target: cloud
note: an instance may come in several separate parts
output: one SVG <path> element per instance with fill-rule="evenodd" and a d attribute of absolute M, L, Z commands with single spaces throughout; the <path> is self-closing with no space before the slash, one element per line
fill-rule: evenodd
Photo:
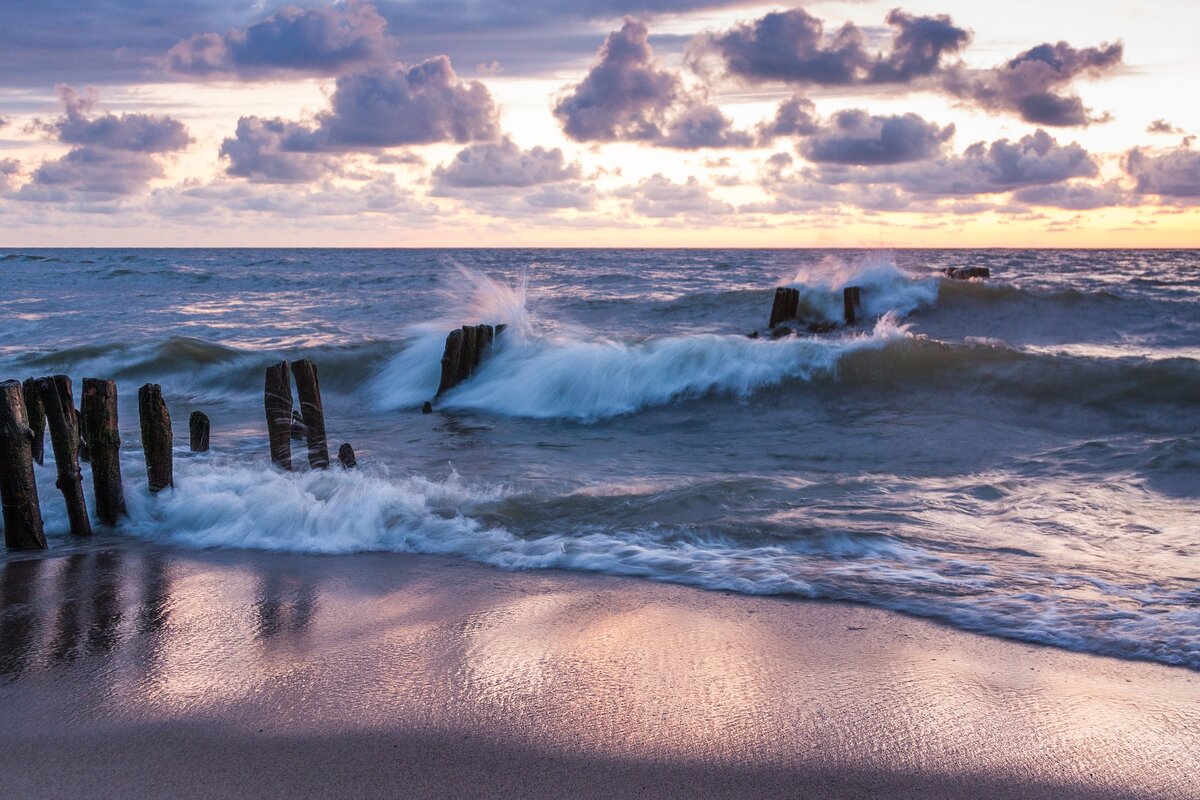
<path fill-rule="evenodd" d="M 510 139 L 506 137 L 499 142 L 474 144 L 460 151 L 449 164 L 437 166 L 433 174 L 435 191 L 500 187 L 527 187 L 579 178 L 580 170 L 578 163 L 566 164 L 561 149 L 548 149 L 538 146 L 523 151 Z"/>
<path fill-rule="evenodd" d="M 712 197 L 707 189 L 693 176 L 689 176 L 685 183 L 675 183 L 661 174 L 657 173 L 633 186 L 625 187 L 614 192 L 615 196 L 628 200 L 633 211 L 642 216 L 653 218 L 667 218 L 681 216 L 692 218 L 712 218 L 731 214 L 735 211 L 731 205 Z"/>
<path fill-rule="evenodd" d="M 59 86 L 58 90 L 64 109 L 63 116 L 50 122 L 36 122 L 35 126 L 54 135 L 59 142 L 73 146 L 64 156 L 43 161 L 14 196 L 20 200 L 43 202 L 85 202 L 112 200 L 138 193 L 152 180 L 164 176 L 161 155 L 185 149 L 192 141 L 183 123 L 171 118 L 141 114 L 93 114 L 98 97 L 91 87 L 82 96 L 69 86 Z"/>
<path fill-rule="evenodd" d="M 779 104 L 774 118 L 757 126 L 760 143 L 768 143 L 777 137 L 798 136 L 807 136 L 816 133 L 819 127 L 819 121 L 812 101 L 799 95 L 794 95 Z"/>
<path fill-rule="evenodd" d="M 970 41 L 972 35 L 966 30 L 955 26 L 949 17 L 944 15 L 918 17 L 907 14 L 899 9 L 893 9 L 886 18 L 889 25 L 895 28 L 891 50 L 882 56 L 871 66 L 868 83 L 908 83 L 918 78 L 935 74 L 942 68 L 942 56 L 960 53 Z"/>
<path fill-rule="evenodd" d="M 1200 152 L 1185 146 L 1169 150 L 1155 151 L 1136 147 L 1127 153 L 1124 160 L 1125 171 L 1136 181 L 1135 191 L 1141 194 L 1154 194 L 1164 197 L 1185 199 L 1200 198 Z"/>
<path fill-rule="evenodd" d="M 951 94 L 989 111 L 1015 113 L 1027 122 L 1052 126 L 1080 126 L 1107 120 L 1108 116 L 1094 116 L 1078 96 L 1066 92 L 1071 83 L 1080 76 L 1096 78 L 1111 72 L 1122 64 L 1123 46 L 1120 42 L 1079 49 L 1061 41 L 1055 44 L 1044 43 L 1026 51 L 994 69 L 976 71 L 961 69 L 948 72 L 941 85 Z"/>
<path fill-rule="evenodd" d="M 1153 121 L 1147 126 L 1146 130 L 1148 133 L 1167 134 L 1182 134 L 1183 130 L 1175 126 L 1169 122 L 1161 118 Z"/>
<path fill-rule="evenodd" d="M 656 143 L 662 146 L 680 149 L 722 148 L 741 148 L 753 146 L 756 139 L 747 132 L 735 130 L 730 119 L 723 114 L 715 105 L 704 103 L 697 103 L 685 106 L 672 118 L 662 139 Z"/>
<path fill-rule="evenodd" d="M 16 159 L 0 159 L 0 191 L 5 190 L 9 188 L 13 177 L 21 174 L 21 165 Z"/>
<path fill-rule="evenodd" d="M 1131 204 L 1128 192 L 1115 182 L 1098 185 L 1075 183 L 1058 184 L 1030 187 L 1014 192 L 1012 197 L 1015 201 L 1032 205 L 1080 211 Z"/>
<path fill-rule="evenodd" d="M 912 113 L 896 116 L 873 116 L 862 110 L 846 110 L 835 113 L 829 123 L 821 126 L 811 135 L 800 142 L 799 151 L 811 162 L 851 165 L 887 165 L 923 160 L 938 154 L 954 132 L 954 125 L 940 127 Z"/>
<path fill-rule="evenodd" d="M 622 29 L 609 33 L 599 51 L 597 61 L 583 80 L 555 103 L 553 111 L 568 136 L 577 141 L 656 140 L 662 137 L 666 113 L 682 92 L 679 78 L 659 65 L 648 42 L 648 32 L 645 24 L 626 17 Z"/>
<path fill-rule="evenodd" d="M 498 111 L 486 86 L 476 81 L 460 82 L 446 57 L 438 56 L 412 66 L 396 65 L 375 68 L 338 78 L 327 110 L 317 115 L 312 123 L 254 117 L 240 118 L 234 137 L 224 140 L 220 153 L 230 161 L 227 174 L 262 182 L 296 182 L 312 180 L 336 169 L 339 160 L 333 155 L 439 142 L 465 143 L 499 137 Z"/>
<path fill-rule="evenodd" d="M 385 31 L 387 23 L 372 4 L 352 1 L 341 5 L 304 9 L 286 5 L 265 19 L 243 28 L 235 28 L 224 34 L 208 33 L 196 35 L 173 46 L 164 60 L 165 67 L 176 74 L 206 77 L 238 76 L 244 78 L 270 77 L 281 73 L 335 75 L 365 66 L 387 62 L 394 51 L 394 44 Z"/>

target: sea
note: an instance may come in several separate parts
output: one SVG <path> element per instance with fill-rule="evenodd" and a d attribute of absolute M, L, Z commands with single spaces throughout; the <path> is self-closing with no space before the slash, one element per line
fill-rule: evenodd
<path fill-rule="evenodd" d="M 741 593 L 850 601 L 934 619 L 960 629 L 1074 650 L 1200 669 L 1200 251 L 1137 250 L 185 249 L 0 250 L 0 379 L 67 373 L 78 388 L 84 376 L 117 380 L 128 518 L 95 538 L 108 548 L 148 541 L 178 547 L 329 553 L 434 553 L 478 561 L 506 570 L 560 569 L 619 575 Z M 351 442 L 359 467 L 308 470 L 301 443 L 294 444 L 295 473 L 277 470 L 269 459 L 263 401 L 265 367 L 306 356 L 317 363 L 331 451 Z M 136 389 L 147 382 L 161 384 L 176 432 L 174 488 L 150 495 L 140 445 Z M 507 326 L 472 378 L 435 398 L 447 332 L 480 322 Z M 71 540 L 51 454 L 36 471 L 51 553 L 96 545 Z M 796 287 L 803 324 L 775 339 L 766 328 L 778 286 Z M 810 334 L 807 323 L 839 323 L 844 286 L 860 286 L 862 306 L 856 325 Z M 212 419 L 211 451 L 188 452 L 188 418 L 197 409 Z M 988 267 L 991 278 L 960 281 L 943 276 L 952 267 Z"/>

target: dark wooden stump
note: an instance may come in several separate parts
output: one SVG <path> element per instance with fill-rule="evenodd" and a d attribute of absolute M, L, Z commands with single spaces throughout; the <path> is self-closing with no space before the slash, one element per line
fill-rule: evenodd
<path fill-rule="evenodd" d="M 120 516 L 126 513 L 120 466 L 120 438 L 118 424 L 117 389 L 114 381 L 91 378 L 84 378 L 81 417 L 91 458 L 93 481 L 96 499 L 96 516 L 105 525 L 114 526 Z"/>
<path fill-rule="evenodd" d="M 356 460 L 354 451 L 350 443 L 343 443 L 338 450 L 338 462 L 343 469 L 350 469 L 356 467 Z"/>
<path fill-rule="evenodd" d="M 282 361 L 266 369 L 264 401 L 270 446 L 271 458 L 274 464 L 284 470 L 291 471 L 291 423 L 293 411 L 293 398 L 291 384 L 291 374 L 287 361 Z"/>
<path fill-rule="evenodd" d="M 330 462 L 317 369 L 314 362 L 308 358 L 292 362 L 291 367 L 296 383 L 297 392 L 306 433 L 309 465 L 314 469 L 328 469 Z"/>
<path fill-rule="evenodd" d="M 462 358 L 463 342 L 464 337 L 461 330 L 455 330 L 447 335 L 444 352 L 441 362 L 441 377 L 437 394 L 440 395 L 457 384 L 461 358 Z"/>
<path fill-rule="evenodd" d="M 210 421 L 206 414 L 200 411 L 194 411 L 189 417 L 189 429 L 190 451 L 195 452 L 208 452 L 210 443 Z"/>
<path fill-rule="evenodd" d="M 92 531 L 86 508 L 79 464 L 79 450 L 80 438 L 72 394 L 71 379 L 66 375 L 38 378 L 37 384 L 46 416 L 58 475 L 56 485 L 62 493 L 66 504 L 71 533 L 80 536 L 90 536 Z"/>
<path fill-rule="evenodd" d="M 433 410 L 432 402 L 426 400 L 422 407 L 422 414 L 431 414 Z"/>
<path fill-rule="evenodd" d="M 476 355 L 473 367 L 473 371 L 478 368 L 483 360 L 490 352 L 494 339 L 494 330 L 493 326 L 484 324 L 476 326 Z"/>
<path fill-rule="evenodd" d="M 463 326 L 461 330 L 463 337 L 463 344 L 457 377 L 456 384 L 465 381 L 471 374 L 475 366 L 477 355 L 477 336 L 478 332 L 476 326 Z"/>
<path fill-rule="evenodd" d="M 40 395 L 35 381 L 32 377 L 25 380 L 22 385 L 22 391 L 26 414 L 32 434 L 31 445 L 32 457 L 40 465 L 44 463 L 44 438 L 46 426 L 46 419 Z"/>
<path fill-rule="evenodd" d="M 856 311 L 861 309 L 861 292 L 860 287 L 845 287 L 843 291 L 844 313 L 844 319 L 847 326 L 854 325 L 856 321 Z"/>
<path fill-rule="evenodd" d="M 799 305 L 799 291 L 793 288 L 785 287 L 777 287 L 774 298 L 768 328 L 773 328 L 781 322 L 797 319 Z"/>
<path fill-rule="evenodd" d="M 21 383 L 11 380 L 0 383 L 0 502 L 4 526 L 6 548 L 13 550 L 46 549 L 46 545 L 33 466 L 32 441 L 34 437 L 30 426 Z"/>
<path fill-rule="evenodd" d="M 156 493 L 165 488 L 173 487 L 173 433 L 168 409 L 163 398 L 160 385 L 155 384 L 145 384 L 139 390 L 139 411 L 142 441 L 146 464 L 149 488 L 152 493 Z"/>

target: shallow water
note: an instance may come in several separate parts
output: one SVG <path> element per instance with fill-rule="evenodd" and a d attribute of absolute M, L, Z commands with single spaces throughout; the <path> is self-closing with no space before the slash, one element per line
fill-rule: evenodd
<path fill-rule="evenodd" d="M 848 599 L 933 617 L 962 628 L 1077 649 L 1200 668 L 1200 258 L 1195 251 L 1014 251 L 240 250 L 0 251 L 0 377 L 62 373 L 118 379 L 131 517 L 119 534 L 203 547 L 246 547 L 309 552 L 414 551 L 459 555 L 508 568 L 560 567 L 624 574 L 748 592 Z M 263 368 L 274 359 L 305 356 L 318 361 L 332 443 L 353 442 L 362 470 L 284 475 L 268 466 L 261 399 Z M 145 490 L 137 442 L 136 387 L 146 381 L 161 383 L 177 426 L 176 489 L 151 498 Z M 808 320 L 837 319 L 842 285 L 861 285 L 867 321 L 832 335 L 750 340 L 744 334 L 765 326 L 774 286 L 796 285 Z M 478 322 L 509 324 L 494 353 L 471 380 L 441 397 L 432 416 L 418 410 L 436 392 L 442 343 L 449 328 Z M 71 547 L 49 460 L 38 476 L 52 548 Z M 186 453 L 186 418 L 198 408 L 213 419 L 213 453 L 199 458 Z M 989 266 L 989 282 L 951 282 L 938 275 L 947 266 Z"/>

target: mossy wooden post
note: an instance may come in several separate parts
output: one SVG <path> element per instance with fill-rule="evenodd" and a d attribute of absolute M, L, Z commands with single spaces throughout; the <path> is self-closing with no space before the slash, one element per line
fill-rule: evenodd
<path fill-rule="evenodd" d="M 330 463 L 317 370 L 315 363 L 309 359 L 301 359 L 292 363 L 291 367 L 296 383 L 297 393 L 306 434 L 309 464 L 314 469 L 327 469 Z"/>
<path fill-rule="evenodd" d="M 139 390 L 139 412 L 142 441 L 146 464 L 149 489 L 153 494 L 173 485 L 173 433 L 168 409 L 163 398 L 160 384 L 145 384 Z"/>
<path fill-rule="evenodd" d="M 455 330 L 447 335 L 444 352 L 441 362 L 441 377 L 437 394 L 440 395 L 457 384 L 463 347 L 463 334 L 461 330 Z"/>
<path fill-rule="evenodd" d="M 343 443 L 338 450 L 338 462 L 343 469 L 350 469 L 356 467 L 356 459 L 354 451 L 350 443 Z"/>
<path fill-rule="evenodd" d="M 189 433 L 190 451 L 195 452 L 205 452 L 209 451 L 210 435 L 210 420 L 202 411 L 194 411 L 189 417 Z"/>
<path fill-rule="evenodd" d="M 86 508 L 82 484 L 82 476 L 79 465 L 79 452 L 80 438 L 76 413 L 73 402 L 71 379 L 65 375 L 38 378 L 37 383 L 48 425 L 57 471 L 56 487 L 62 492 L 66 505 L 71 533 L 78 536 L 90 536 L 92 531 Z"/>
<path fill-rule="evenodd" d="M 32 459 L 40 465 L 44 463 L 44 439 L 46 424 L 46 419 L 42 403 L 35 379 L 31 377 L 25 380 L 22 385 L 22 391 L 26 414 L 32 435 L 31 444 Z"/>
<path fill-rule="evenodd" d="M 291 372 L 285 360 L 266 368 L 264 400 L 270 447 L 271 459 L 276 466 L 287 471 L 291 471 L 291 427 L 293 407 L 293 398 L 291 384 Z"/>
<path fill-rule="evenodd" d="M 5 544 L 8 549 L 19 550 L 45 549 L 47 545 L 44 534 L 35 478 L 31 445 L 33 436 L 24 401 L 22 384 L 14 380 L 0 382 L 0 502 L 5 532 Z"/>
<path fill-rule="evenodd" d="M 120 516 L 126 513 L 120 466 L 120 441 L 117 406 L 117 389 L 114 381 L 91 378 L 83 378 L 82 414 L 83 426 L 91 458 L 93 481 L 96 499 L 96 516 L 104 524 L 114 526 Z"/>

